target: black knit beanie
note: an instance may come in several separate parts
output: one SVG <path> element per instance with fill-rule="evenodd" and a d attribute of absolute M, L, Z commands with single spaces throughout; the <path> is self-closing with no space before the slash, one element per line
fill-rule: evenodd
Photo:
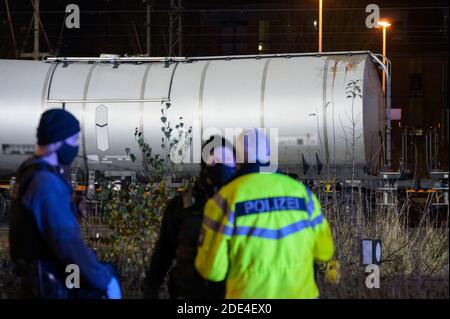
<path fill-rule="evenodd" d="M 65 140 L 67 138 L 79 132 L 80 132 L 80 125 L 78 120 L 70 113 L 62 109 L 51 109 L 44 112 L 41 117 L 37 131 L 37 141 L 38 145 L 46 145 Z"/>

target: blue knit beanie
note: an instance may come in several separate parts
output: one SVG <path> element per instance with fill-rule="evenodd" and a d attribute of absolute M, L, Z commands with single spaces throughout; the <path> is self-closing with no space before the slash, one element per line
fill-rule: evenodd
<path fill-rule="evenodd" d="M 41 117 L 37 131 L 37 145 L 46 145 L 65 140 L 67 138 L 79 132 L 80 132 L 80 125 L 78 120 L 70 113 L 62 109 L 51 109 L 44 112 Z"/>

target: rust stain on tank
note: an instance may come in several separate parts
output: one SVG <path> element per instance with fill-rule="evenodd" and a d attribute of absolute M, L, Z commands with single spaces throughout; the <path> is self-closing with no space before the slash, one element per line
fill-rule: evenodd
<path fill-rule="evenodd" d="M 339 62 L 340 61 L 335 61 L 334 65 L 331 69 L 332 73 L 332 84 L 331 88 L 332 92 L 331 95 L 333 101 L 334 95 L 334 91 L 335 83 L 337 72 L 337 66 Z"/>

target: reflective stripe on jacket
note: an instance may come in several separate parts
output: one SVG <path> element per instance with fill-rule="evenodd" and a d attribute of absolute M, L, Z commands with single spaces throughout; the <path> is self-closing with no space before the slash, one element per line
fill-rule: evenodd
<path fill-rule="evenodd" d="M 314 262 L 326 262 L 333 257 L 333 242 L 328 222 L 322 214 L 319 201 L 315 195 L 301 183 L 285 175 L 277 173 L 251 173 L 240 176 L 222 188 L 214 198 L 209 200 L 205 207 L 200 244 L 196 260 L 196 266 L 200 274 L 209 280 L 218 281 L 226 279 L 226 298 L 316 298 L 320 295 L 314 278 Z"/>

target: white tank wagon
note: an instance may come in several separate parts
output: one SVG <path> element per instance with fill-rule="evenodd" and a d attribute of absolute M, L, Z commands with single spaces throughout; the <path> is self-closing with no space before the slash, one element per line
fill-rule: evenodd
<path fill-rule="evenodd" d="M 346 53 L 272 55 L 186 58 L 120 58 L 116 57 L 96 58 L 50 58 L 43 61 L 0 60 L 0 175 L 12 174 L 33 149 L 38 121 L 41 113 L 46 109 L 63 107 L 71 112 L 80 120 L 83 129 L 79 157 L 76 164 L 83 173 L 89 170 L 108 173 L 141 171 L 140 153 L 134 134 L 136 128 L 143 133 L 145 139 L 156 153 L 164 153 L 161 144 L 161 108 L 167 103 L 171 104 L 165 115 L 174 127 L 181 116 L 184 127 L 192 126 L 201 132 L 208 128 L 247 128 L 251 127 L 278 128 L 278 157 L 281 168 L 295 171 L 302 178 L 315 178 L 322 164 L 322 175 L 338 176 L 343 169 L 355 165 L 357 174 L 363 174 L 363 167 L 378 171 L 385 125 L 384 104 L 377 67 L 379 60 L 369 52 L 344 52 Z M 125 149 L 138 156 L 137 162 L 132 162 Z M 305 163 L 310 167 L 304 175 Z M 192 169 L 193 165 L 186 165 L 186 170 Z"/>

